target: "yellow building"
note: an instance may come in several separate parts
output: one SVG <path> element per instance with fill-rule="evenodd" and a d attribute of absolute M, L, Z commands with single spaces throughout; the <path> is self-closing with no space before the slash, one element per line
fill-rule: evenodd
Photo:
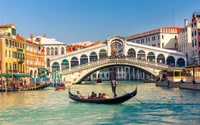
<path fill-rule="evenodd" d="M 4 76 L 4 74 L 8 75 L 9 74 L 25 74 L 26 72 L 26 60 L 25 62 L 26 56 L 26 47 L 25 40 L 18 39 L 16 32 L 16 26 L 13 24 L 7 24 L 3 25 L 0 25 L 0 62 L 0 72 L 1 76 Z"/>

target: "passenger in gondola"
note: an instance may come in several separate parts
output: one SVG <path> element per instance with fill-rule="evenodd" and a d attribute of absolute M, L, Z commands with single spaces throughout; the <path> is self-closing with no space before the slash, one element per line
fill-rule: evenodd
<path fill-rule="evenodd" d="M 79 98 L 83 98 L 83 97 L 79 91 L 77 91 L 77 94 Z"/>

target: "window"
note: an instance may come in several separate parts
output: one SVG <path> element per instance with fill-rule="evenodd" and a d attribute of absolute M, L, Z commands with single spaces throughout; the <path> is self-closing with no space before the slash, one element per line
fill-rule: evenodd
<path fill-rule="evenodd" d="M 158 39 L 159 41 L 160 37 L 158 34 Z"/>
<path fill-rule="evenodd" d="M 164 39 L 164 35 L 162 35 L 162 39 Z"/>
<path fill-rule="evenodd" d="M 58 55 L 58 48 L 56 46 L 55 51 L 55 55 Z"/>
<path fill-rule="evenodd" d="M 61 50 L 61 55 L 64 54 L 64 47 L 62 47 Z"/>
<path fill-rule="evenodd" d="M 192 47 L 194 47 L 194 41 L 192 39 Z"/>
<path fill-rule="evenodd" d="M 10 39 L 9 41 L 9 45 L 11 46 L 12 45 L 12 41 Z"/>
<path fill-rule="evenodd" d="M 49 57 L 50 53 L 50 50 L 48 46 L 47 48 L 46 52 L 47 50 L 47 54 Z"/>
<path fill-rule="evenodd" d="M 195 38 L 195 46 L 197 46 L 197 40 Z"/>
<path fill-rule="evenodd" d="M 54 49 L 55 48 L 51 47 L 51 55 L 54 55 Z"/>
<path fill-rule="evenodd" d="M 16 29 L 12 28 L 12 35 L 15 35 L 16 37 Z"/>
<path fill-rule="evenodd" d="M 164 48 L 164 43 L 162 43 L 162 48 Z"/>
<path fill-rule="evenodd" d="M 5 50 L 5 57 L 7 57 L 7 50 Z"/>
<path fill-rule="evenodd" d="M 6 45 L 8 45 L 8 39 L 5 39 Z"/>

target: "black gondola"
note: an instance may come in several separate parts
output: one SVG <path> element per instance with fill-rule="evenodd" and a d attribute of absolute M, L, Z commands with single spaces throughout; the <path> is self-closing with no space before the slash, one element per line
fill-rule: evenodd
<path fill-rule="evenodd" d="M 118 97 L 105 99 L 88 99 L 80 98 L 76 95 L 75 95 L 70 92 L 70 87 L 69 90 L 69 98 L 76 101 L 81 102 L 95 103 L 100 104 L 117 104 L 122 103 L 130 99 L 136 95 L 137 93 L 137 86 L 136 88 L 133 92 L 124 94 L 124 95 Z"/>
<path fill-rule="evenodd" d="M 50 83 L 49 84 L 45 84 L 34 87 L 28 88 L 30 89 L 26 90 L 25 91 L 30 91 L 41 90 L 47 87 L 49 87 Z M 15 92 L 20 90 L 18 89 L 18 87 L 17 89 L 13 90 L 8 89 L 7 92 L 14 92 L 15 90 Z M 4 88 L 3 90 L 1 89 L 0 88 L 0 92 L 6 92 L 6 90 Z M 21 91 L 24 91 L 23 88 Z"/>

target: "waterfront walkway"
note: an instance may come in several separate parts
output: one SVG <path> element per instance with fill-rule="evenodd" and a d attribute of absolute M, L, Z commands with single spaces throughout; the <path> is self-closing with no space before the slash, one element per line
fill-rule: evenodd
<path fill-rule="evenodd" d="M 186 89 L 195 90 L 200 90 L 200 84 L 196 83 L 198 84 L 186 83 L 182 83 L 180 84 L 179 82 L 173 83 L 169 82 L 171 83 L 165 82 L 157 82 L 156 85 L 157 86 L 167 87 L 172 88 Z"/>

